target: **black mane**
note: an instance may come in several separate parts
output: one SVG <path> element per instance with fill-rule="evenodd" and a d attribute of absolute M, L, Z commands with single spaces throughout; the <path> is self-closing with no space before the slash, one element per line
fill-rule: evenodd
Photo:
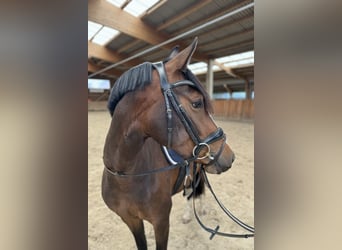
<path fill-rule="evenodd" d="M 107 107 L 112 117 L 116 106 L 121 99 L 126 93 L 131 92 L 137 89 L 140 89 L 147 85 L 151 83 L 152 79 L 152 70 L 153 64 L 149 62 L 145 62 L 126 71 L 115 83 L 112 89 L 109 98 Z M 183 72 L 185 79 L 186 79 L 196 84 L 196 89 L 204 96 L 205 107 L 211 114 L 213 110 L 212 106 L 210 102 L 210 98 L 208 94 L 202 85 L 194 74 L 188 69 Z"/>
<path fill-rule="evenodd" d="M 123 96 L 127 93 L 143 87 L 151 83 L 152 79 L 152 63 L 146 62 L 127 70 L 115 83 L 112 89 L 109 97 L 107 106 L 112 117 L 116 106 Z"/>

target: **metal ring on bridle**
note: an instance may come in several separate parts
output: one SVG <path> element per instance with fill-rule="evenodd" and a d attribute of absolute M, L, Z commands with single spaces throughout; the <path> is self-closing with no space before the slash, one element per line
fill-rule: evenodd
<path fill-rule="evenodd" d="M 201 157 L 197 156 L 197 159 L 200 160 L 204 159 L 208 157 L 210 157 L 210 146 L 206 143 L 200 143 L 197 145 L 195 145 L 194 149 L 193 147 L 193 152 L 192 152 L 194 157 L 196 157 L 196 152 L 194 151 L 196 151 L 198 147 L 204 146 L 207 147 L 208 151 L 207 152 L 204 156 Z"/>

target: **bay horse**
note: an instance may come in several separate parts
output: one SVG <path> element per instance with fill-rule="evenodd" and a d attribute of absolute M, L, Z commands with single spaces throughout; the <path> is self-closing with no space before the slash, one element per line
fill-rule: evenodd
<path fill-rule="evenodd" d="M 212 108 L 208 94 L 198 80 L 187 67 L 197 46 L 197 37 L 188 47 L 181 51 L 174 49 L 166 61 L 157 63 L 144 63 L 133 68 L 124 73 L 117 81 L 112 88 L 108 103 L 108 108 L 112 116 L 110 127 L 105 141 L 103 159 L 105 166 L 102 179 L 102 196 L 105 203 L 111 210 L 118 214 L 127 225 L 132 233 L 139 250 L 147 249 L 143 220 L 152 223 L 155 234 L 156 250 L 167 249 L 169 230 L 169 217 L 172 205 L 172 195 L 183 190 L 187 181 L 191 180 L 191 174 L 195 164 L 203 164 L 206 172 L 214 174 L 219 174 L 229 169 L 234 161 L 234 154 L 226 142 L 224 133 L 221 128 L 217 127 L 211 116 Z M 163 168 L 169 164 L 164 154 L 161 146 L 171 149 L 184 159 L 180 167 Z M 186 170 L 186 176 L 178 177 L 185 165 Z"/>

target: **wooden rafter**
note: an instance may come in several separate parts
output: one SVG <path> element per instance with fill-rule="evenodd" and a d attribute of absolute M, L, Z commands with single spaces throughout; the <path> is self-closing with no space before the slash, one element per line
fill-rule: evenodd
<path fill-rule="evenodd" d="M 93 73 L 98 71 L 102 69 L 103 69 L 103 68 L 97 65 L 93 64 L 89 62 L 88 63 L 88 72 L 92 72 Z M 112 75 L 118 77 L 122 74 L 122 72 L 115 69 L 109 69 L 109 70 L 103 73 L 104 74 L 108 75 Z"/>
<path fill-rule="evenodd" d="M 97 58 L 102 59 L 111 63 L 114 63 L 121 60 L 125 59 L 126 57 L 121 54 L 114 52 L 114 51 L 107 48 L 88 41 L 88 58 L 90 58 L 92 56 Z M 134 59 L 124 64 L 131 67 L 141 63 L 141 61 L 137 59 Z"/>
<path fill-rule="evenodd" d="M 201 47 L 208 46 L 210 47 L 212 44 L 217 43 L 224 43 L 224 41 L 229 41 L 230 39 L 238 37 L 246 34 L 253 33 L 254 31 L 254 29 L 252 28 L 241 31 L 237 32 L 236 32 L 220 38 L 213 41 L 212 41 L 205 43 L 201 43 Z"/>
<path fill-rule="evenodd" d="M 88 19 L 115 29 L 120 31 L 128 35 L 144 41 L 151 44 L 158 44 L 166 40 L 167 40 L 167 36 L 155 32 L 153 28 L 146 24 L 141 20 L 115 6 L 104 0 L 88 0 Z"/>
<path fill-rule="evenodd" d="M 93 57 L 100 58 L 106 61 L 110 62 L 114 62 L 120 60 L 121 60 L 121 56 L 114 52 L 110 50 L 103 46 L 98 45 L 92 42 L 88 41 L 88 58 Z"/>
<path fill-rule="evenodd" d="M 224 90 L 225 88 L 227 92 L 231 94 L 232 94 L 233 90 L 227 85 L 229 84 L 223 84 Z"/>
<path fill-rule="evenodd" d="M 209 31 L 213 33 L 214 33 L 221 30 L 227 30 L 232 26 L 238 23 L 242 22 L 246 20 L 254 18 L 253 17 L 253 15 L 248 15 L 250 16 L 245 16 L 241 18 L 236 19 L 229 22 L 218 25 L 216 25 Z M 199 36 L 203 34 L 207 34 L 209 32 L 205 29 L 195 33 Z"/>
<path fill-rule="evenodd" d="M 241 78 L 241 77 L 237 75 L 237 74 L 233 72 L 232 68 L 228 67 L 221 63 L 216 60 L 215 59 L 214 64 L 218 66 L 228 74 L 236 78 Z"/>
<path fill-rule="evenodd" d="M 223 10 L 217 11 L 218 12 L 212 14 L 206 18 L 200 20 L 200 21 L 193 23 L 190 25 L 178 30 L 176 34 L 173 35 L 176 35 L 181 34 L 196 27 L 216 18 L 234 10 L 238 8 L 253 2 L 254 1 L 249 0 L 245 0 L 234 5 L 229 8 Z"/>
<path fill-rule="evenodd" d="M 241 48 L 243 46 L 249 46 L 254 44 L 254 39 L 252 39 L 242 42 L 238 42 L 233 44 L 229 46 L 224 46 L 224 47 L 220 49 L 206 50 L 206 53 L 209 54 L 212 52 L 219 53 L 226 51 L 233 50 L 239 48 Z"/>
<path fill-rule="evenodd" d="M 198 1 L 194 4 L 185 9 L 181 12 L 176 15 L 172 18 L 157 27 L 157 31 L 159 31 L 168 27 L 178 21 L 190 15 L 211 2 L 213 1 L 211 0 L 201 0 L 203 1 Z"/>
<path fill-rule="evenodd" d="M 121 53 L 126 51 L 132 47 L 140 43 L 140 40 L 135 40 L 131 42 L 126 44 L 127 45 L 122 46 L 121 48 L 116 51 L 119 53 Z"/>
<path fill-rule="evenodd" d="M 213 0 L 206 0 L 204 1 L 200 1 L 194 5 L 192 5 L 187 9 L 183 12 L 179 13 L 178 15 L 168 21 L 157 27 L 157 31 L 159 31 L 170 26 L 172 24 L 189 15 L 212 1 Z M 118 50 L 119 53 L 123 52 L 139 43 L 139 40 L 136 40 L 129 43 L 122 47 Z M 157 8 L 161 7 L 166 1 L 160 1 L 153 9 L 153 11 Z M 152 12 L 152 10 L 149 10 L 148 13 Z"/>
<path fill-rule="evenodd" d="M 115 6 L 104 0 L 88 0 L 88 19 L 106 26 L 113 28 L 122 32 L 128 35 L 137 39 L 142 40 L 150 44 L 155 45 L 159 44 L 171 38 L 169 36 L 156 31 L 156 29 L 146 24 L 140 19 L 135 17 Z M 194 55 L 194 59 L 202 61 L 206 61 L 210 58 L 198 52 Z M 169 50 L 173 48 L 177 43 L 171 43 L 162 47 Z M 179 43 L 183 47 L 187 46 L 185 44 Z"/>

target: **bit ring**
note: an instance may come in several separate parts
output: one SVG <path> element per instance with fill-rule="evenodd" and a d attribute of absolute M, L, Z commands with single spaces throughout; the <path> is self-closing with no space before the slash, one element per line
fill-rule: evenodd
<path fill-rule="evenodd" d="M 198 155 L 197 159 L 200 160 L 207 158 L 207 157 L 211 159 L 213 157 L 210 154 L 210 146 L 206 143 L 200 143 L 197 145 L 195 145 L 194 149 L 193 147 L 193 152 L 192 152 L 194 157 L 196 157 L 196 152 L 194 151 L 196 151 L 198 147 L 205 146 L 207 148 L 207 152 L 204 156 L 200 157 Z"/>

